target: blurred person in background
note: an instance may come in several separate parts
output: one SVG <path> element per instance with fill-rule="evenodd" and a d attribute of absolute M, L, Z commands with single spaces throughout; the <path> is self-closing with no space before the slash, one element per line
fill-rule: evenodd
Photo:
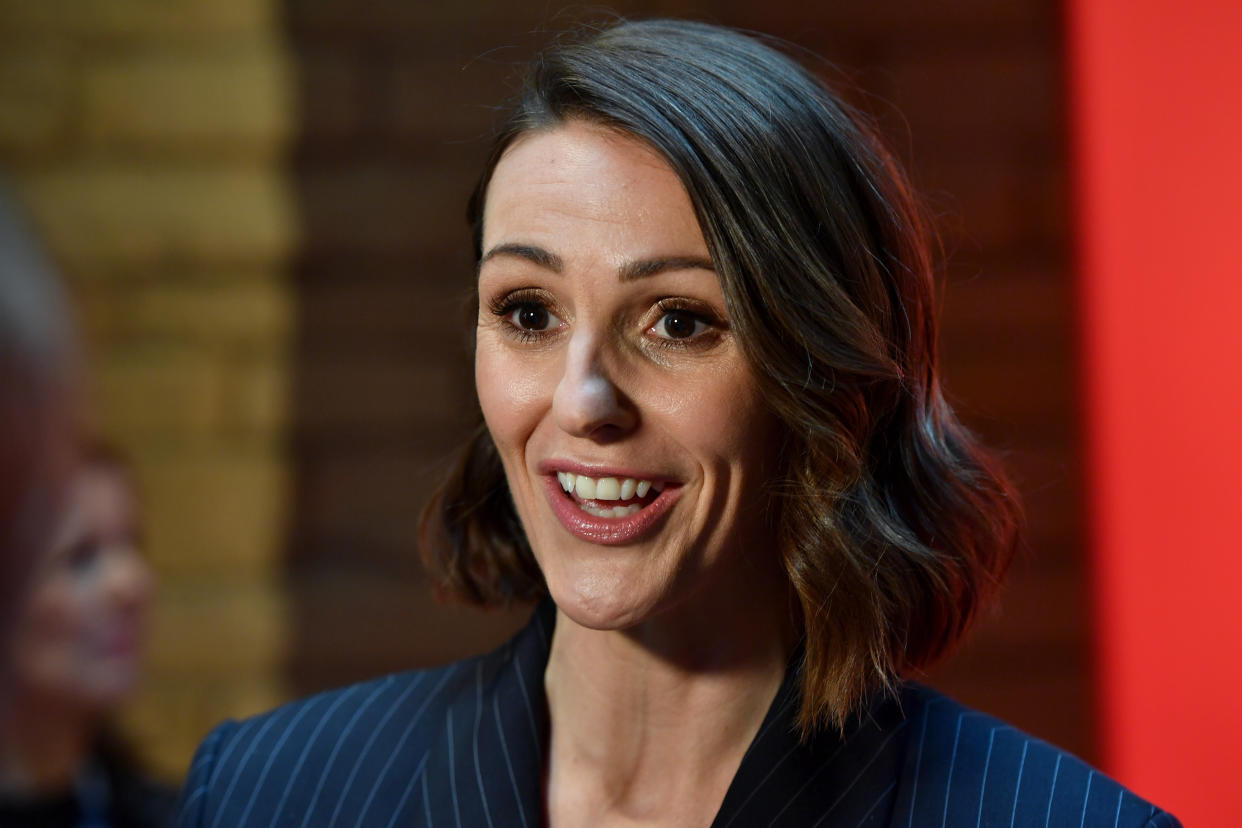
<path fill-rule="evenodd" d="M 45 545 L 72 461 L 74 450 L 73 430 L 76 413 L 74 340 L 65 304 L 51 266 L 0 179 L 0 701 L 8 684 L 10 627 L 36 551 Z"/>
<path fill-rule="evenodd" d="M 72 477 L 50 544 L 36 556 L 25 598 L 13 626 L 11 691 L 0 709 L 0 826 L 104 826 L 141 828 L 166 824 L 175 794 L 146 779 L 109 726 L 114 713 L 133 696 L 140 677 L 145 624 L 152 597 L 153 575 L 141 552 L 137 498 L 128 467 L 117 453 L 101 445 L 86 450 Z"/>

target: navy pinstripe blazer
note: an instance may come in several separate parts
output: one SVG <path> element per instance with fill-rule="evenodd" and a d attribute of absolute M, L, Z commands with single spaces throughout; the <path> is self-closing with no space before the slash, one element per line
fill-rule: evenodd
<path fill-rule="evenodd" d="M 182 794 L 179 825 L 188 828 L 241 828 L 245 826 L 442 826 L 446 828 L 534 827 L 543 824 L 542 779 L 549 719 L 542 684 L 555 612 L 546 601 L 523 632 L 494 653 L 440 668 L 395 675 L 292 703 L 262 716 L 218 726 L 199 747 Z M 791 669 L 736 774 L 712 825 L 716 828 L 763 826 L 1087 826 L 1173 828 L 1181 823 L 1069 754 L 922 686 L 908 684 L 897 699 L 879 700 L 842 735 L 826 733 L 803 745 L 792 730 L 798 692 Z"/>

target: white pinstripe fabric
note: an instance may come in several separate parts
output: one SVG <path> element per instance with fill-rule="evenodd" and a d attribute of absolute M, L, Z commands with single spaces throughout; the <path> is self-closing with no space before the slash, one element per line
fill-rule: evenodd
<path fill-rule="evenodd" d="M 179 824 L 185 828 L 254 828 L 258 826 L 455 826 L 459 828 L 533 828 L 543 823 L 542 778 L 549 719 L 541 685 L 554 613 L 545 605 L 521 635 L 491 655 L 439 669 L 393 676 L 296 703 L 244 722 L 223 724 L 202 743 L 184 788 Z M 897 699 L 879 698 L 841 734 L 826 731 L 803 743 L 792 726 L 797 708 L 796 669 L 792 669 L 735 776 L 714 823 L 715 828 L 838 826 L 957 826 L 1027 828 L 1049 826 L 1179 828 L 1178 822 L 1066 753 L 922 687 L 908 684 Z"/>
<path fill-rule="evenodd" d="M 446 671 L 417 709 L 403 730 L 401 736 L 375 780 L 358 816 L 355 828 L 361 828 L 371 805 L 374 801 L 386 777 L 396 761 L 401 756 L 403 749 L 415 727 L 443 687 L 452 677 L 456 669 L 456 665 Z M 420 767 L 425 763 L 429 751 L 424 751 L 423 756 L 419 763 Z"/>
<path fill-rule="evenodd" d="M 980 792 L 979 801 L 979 805 L 976 820 L 976 828 L 981 828 L 982 824 L 982 820 L 984 797 L 986 793 L 988 774 L 990 767 L 992 753 L 994 746 L 996 729 L 992 728 L 989 733 L 989 739 L 987 753 L 984 764 L 983 775 Z"/>
<path fill-rule="evenodd" d="M 307 828 L 312 815 L 316 813 L 316 807 L 320 794 L 324 790 L 325 784 L 336 758 L 346 740 L 351 734 L 359 721 L 368 711 L 377 698 L 391 687 L 391 679 L 377 684 L 360 707 L 356 709 L 338 738 L 326 760 L 309 804 L 305 809 L 300 828 Z M 291 773 L 287 781 L 282 797 L 282 802 L 286 801 L 295 781 L 301 778 L 300 774 Z M 312 746 L 308 742 L 307 751 Z M 326 718 L 322 723 L 327 724 Z"/>

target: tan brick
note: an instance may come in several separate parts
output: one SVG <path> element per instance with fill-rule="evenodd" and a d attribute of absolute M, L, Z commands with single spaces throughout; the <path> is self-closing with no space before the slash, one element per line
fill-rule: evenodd
<path fill-rule="evenodd" d="M 289 422 L 291 377 L 286 347 L 274 345 L 261 350 L 252 349 L 236 354 L 205 346 L 157 344 L 117 347 L 101 353 L 94 371 L 94 410 L 103 431 L 133 439 L 207 439 L 215 435 L 238 436 L 273 435 Z"/>
<path fill-rule="evenodd" d="M 280 0 L 136 0 L 0 0 L 0 28 L 10 33 L 25 35 L 54 33 L 91 37 L 131 38 L 160 36 L 203 37 L 240 34 L 279 27 Z"/>
<path fill-rule="evenodd" d="M 76 81 L 71 59 L 66 49 L 49 43 L 27 45 L 11 43 L 0 44 L 0 158 L 10 161 L 15 158 L 48 153 L 65 138 L 72 116 Z"/>
<path fill-rule="evenodd" d="M 140 450 L 136 462 L 142 500 L 147 551 L 157 571 L 169 578 L 229 575 L 239 578 L 268 576 L 278 568 L 287 523 L 288 471 L 275 447 L 239 446 L 229 442 L 214 444 L 206 443 L 179 451 Z"/>
<path fill-rule="evenodd" d="M 108 54 L 87 64 L 83 81 L 83 135 L 90 145 L 160 154 L 271 156 L 281 151 L 296 127 L 293 70 L 280 42 L 269 39 L 251 39 L 236 43 L 229 41 L 193 49 L 179 48 L 142 49 Z"/>
<path fill-rule="evenodd" d="M 114 348 L 100 354 L 93 367 L 95 411 L 104 430 L 109 433 L 160 435 L 204 434 L 219 428 L 222 388 L 226 366 L 219 355 L 208 349 L 190 346 L 138 345 L 124 348 Z"/>
<path fill-rule="evenodd" d="M 122 718 L 122 729 L 135 745 L 151 772 L 178 786 L 185 777 L 195 749 L 211 728 L 227 718 L 239 718 L 268 710 L 288 699 L 289 695 L 275 671 L 269 668 L 255 674 L 230 673 L 226 675 L 194 677 L 164 675 L 152 669 L 135 701 Z"/>
<path fill-rule="evenodd" d="M 260 674 L 275 667 L 286 654 L 286 601 L 278 584 L 265 579 L 243 579 L 209 580 L 165 577 L 160 585 L 149 633 L 149 657 L 152 668 L 163 674 L 191 677 Z"/>
<path fill-rule="evenodd" d="M 252 715 L 275 706 L 290 697 L 281 676 L 289 640 L 287 600 L 281 587 L 269 580 L 182 580 L 166 577 L 160 583 L 148 633 L 146 679 L 123 724 L 158 771 L 177 779 L 184 773 L 194 748 L 210 728 L 224 718 Z"/>
<path fill-rule="evenodd" d="M 288 185 L 280 171 L 259 165 L 179 166 L 135 163 L 83 166 L 30 173 L 21 178 L 21 188 L 54 253 L 83 281 L 99 278 L 118 268 L 224 264 L 268 267 L 287 258 L 297 237 L 295 211 Z"/>
<path fill-rule="evenodd" d="M 171 274 L 154 283 L 106 283 L 80 284 L 75 296 L 83 323 L 96 347 L 147 340 L 236 345 L 267 345 L 285 343 L 292 334 L 296 305 L 293 290 L 280 275 L 270 272 L 254 272 L 242 276 L 229 274 L 201 277 L 188 281 Z"/>
<path fill-rule="evenodd" d="M 231 369 L 226 375 L 223 390 L 221 418 L 223 428 L 232 433 L 275 433 L 287 427 L 291 418 L 293 375 L 287 353 L 284 349 L 273 349 L 262 353 L 250 353 L 234 358 Z"/>

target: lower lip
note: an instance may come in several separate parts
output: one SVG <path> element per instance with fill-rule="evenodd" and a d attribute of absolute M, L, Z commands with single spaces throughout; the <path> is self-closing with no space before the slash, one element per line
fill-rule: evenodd
<path fill-rule="evenodd" d="M 600 545 L 618 546 L 636 541 L 653 531 L 657 523 L 675 502 L 680 495 L 680 486 L 667 486 L 654 500 L 634 514 L 621 517 L 596 517 L 581 509 L 573 499 L 567 497 L 556 476 L 546 474 L 543 478 L 552 509 L 566 530 L 578 538 Z"/>

